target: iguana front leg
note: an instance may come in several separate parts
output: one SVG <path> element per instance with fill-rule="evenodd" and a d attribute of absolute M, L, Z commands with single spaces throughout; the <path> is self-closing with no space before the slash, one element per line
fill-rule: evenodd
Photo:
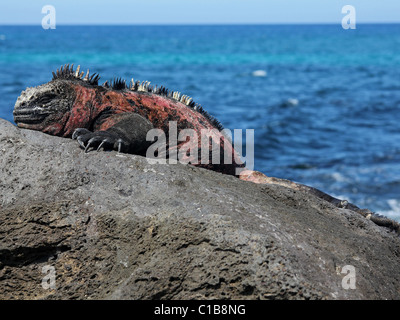
<path fill-rule="evenodd" d="M 98 151 L 102 148 L 105 150 L 116 150 L 120 152 L 144 155 L 151 142 L 145 140 L 148 131 L 154 128 L 150 121 L 143 117 L 135 113 L 126 113 L 124 114 L 119 114 L 108 117 L 106 122 L 99 124 L 94 124 L 95 129 L 97 127 L 102 128 L 99 130 L 91 131 L 85 128 L 78 128 L 72 133 L 72 138 L 77 140 L 81 147 L 87 152 L 92 148 Z"/>

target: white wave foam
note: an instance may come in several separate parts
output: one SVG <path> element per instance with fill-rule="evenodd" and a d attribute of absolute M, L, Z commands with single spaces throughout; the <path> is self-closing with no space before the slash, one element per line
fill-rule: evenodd
<path fill-rule="evenodd" d="M 294 98 L 289 98 L 288 100 L 287 98 L 286 104 L 292 106 L 297 106 L 299 104 L 299 100 Z"/>
<path fill-rule="evenodd" d="M 331 174 L 331 177 L 337 182 L 348 182 L 351 180 L 347 178 L 342 174 L 338 172 L 335 172 Z"/>
<path fill-rule="evenodd" d="M 378 213 L 382 215 L 386 216 L 395 220 L 400 221 L 400 201 L 397 199 L 389 199 L 386 201 L 390 208 L 389 210 L 379 211 Z"/>
<path fill-rule="evenodd" d="M 256 70 L 252 72 L 252 76 L 257 77 L 266 77 L 267 75 L 267 71 L 263 70 Z"/>

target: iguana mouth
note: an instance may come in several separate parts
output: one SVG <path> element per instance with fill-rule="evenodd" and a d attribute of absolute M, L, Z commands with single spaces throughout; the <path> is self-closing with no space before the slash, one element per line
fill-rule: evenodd
<path fill-rule="evenodd" d="M 42 109 L 44 108 L 37 106 L 35 106 L 30 108 L 16 109 L 13 111 L 14 121 L 16 123 L 23 123 L 30 124 L 39 123 L 43 121 L 50 113 L 48 110 Z"/>

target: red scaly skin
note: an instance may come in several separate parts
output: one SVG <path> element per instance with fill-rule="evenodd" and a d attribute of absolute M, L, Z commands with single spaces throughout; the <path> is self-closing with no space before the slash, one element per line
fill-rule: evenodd
<path fill-rule="evenodd" d="M 100 124 L 94 127 L 95 131 L 102 130 L 104 131 L 114 126 L 120 119 L 114 115 L 130 113 L 128 112 L 136 113 L 146 118 L 152 123 L 154 127 L 162 130 L 166 133 L 168 133 L 170 121 L 177 121 L 178 131 L 189 128 L 194 130 L 197 134 L 197 145 L 193 140 L 179 142 L 175 148 L 169 147 L 170 152 L 174 149 L 180 149 L 184 144 L 186 149 L 196 148 L 201 151 L 201 130 L 207 130 L 212 140 L 220 146 L 222 157 L 224 150 L 231 154 L 233 165 L 217 170 L 225 173 L 234 174 L 235 167 L 242 167 L 239 154 L 235 151 L 230 142 L 226 143 L 227 138 L 214 127 L 205 116 L 180 102 L 172 99 L 154 94 L 124 90 L 124 91 L 107 90 L 87 87 L 78 85 L 73 85 L 76 96 L 70 115 L 65 123 L 63 137 L 70 137 L 76 128 L 89 128 L 92 121 L 103 111 L 107 108 L 112 110 L 113 116 L 108 117 Z M 215 169 L 212 164 L 199 163 L 201 158 L 191 158 L 185 155 L 182 159 L 195 165 L 210 169 Z"/>
<path fill-rule="evenodd" d="M 100 91 L 93 88 L 89 88 L 82 86 L 74 85 L 74 89 L 76 93 L 76 98 L 74 103 L 68 121 L 64 124 L 63 137 L 70 137 L 75 129 L 85 127 L 103 111 L 107 108 L 111 108 L 114 114 L 131 112 L 139 114 L 146 118 L 157 128 L 168 131 L 168 121 L 175 121 L 179 123 L 185 122 L 186 125 L 200 133 L 200 129 L 215 129 L 203 115 L 193 110 L 181 103 L 162 96 L 126 91 L 121 92 L 117 91 Z M 95 130 L 106 130 L 115 124 L 111 119 L 105 121 Z"/>
<path fill-rule="evenodd" d="M 88 126 L 93 118 L 102 111 L 101 106 L 97 104 L 95 99 L 96 95 L 95 89 L 91 89 L 83 87 L 84 86 L 74 85 L 74 90 L 76 94 L 76 98 L 67 121 L 64 127 L 64 137 L 70 137 L 76 128 L 84 128 Z"/>

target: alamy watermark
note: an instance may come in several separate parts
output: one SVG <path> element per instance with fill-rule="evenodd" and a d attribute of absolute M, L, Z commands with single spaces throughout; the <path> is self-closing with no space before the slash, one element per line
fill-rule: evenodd
<path fill-rule="evenodd" d="M 42 19 L 41 24 L 43 29 L 56 29 L 56 10 L 54 6 L 50 5 L 46 5 L 42 7 L 42 14 L 46 14 L 45 15 Z"/>
<path fill-rule="evenodd" d="M 342 19 L 342 28 L 347 30 L 348 29 L 356 29 L 356 10 L 354 6 L 350 5 L 346 5 L 342 7 L 342 14 L 346 14 Z"/>
<path fill-rule="evenodd" d="M 56 289 L 56 274 L 55 267 L 48 265 L 46 265 L 42 267 L 41 272 L 46 275 L 42 278 L 41 287 L 46 290 L 51 289 Z"/>
<path fill-rule="evenodd" d="M 246 163 L 246 170 L 254 170 L 254 129 L 246 129 L 246 157 L 241 156 L 243 145 L 243 130 L 234 128 L 232 136 L 232 131 L 228 129 L 224 129 L 220 131 L 216 129 L 201 129 L 200 133 L 194 129 L 183 129 L 178 132 L 178 126 L 176 121 L 169 121 L 168 142 L 166 132 L 160 129 L 153 129 L 148 132 L 146 138 L 147 141 L 156 141 L 147 149 L 146 156 L 147 161 L 151 164 L 167 164 L 165 163 L 174 164 L 178 163 L 197 165 L 207 165 L 211 164 L 216 165 L 220 164 L 225 165 Z M 236 174 L 239 175 L 243 168 L 236 168 Z"/>
<path fill-rule="evenodd" d="M 342 275 L 344 274 L 345 275 L 342 279 L 341 285 L 343 289 L 347 290 L 350 289 L 356 289 L 356 270 L 354 266 L 350 265 L 346 265 L 341 268 L 337 266 L 337 273 Z"/>

